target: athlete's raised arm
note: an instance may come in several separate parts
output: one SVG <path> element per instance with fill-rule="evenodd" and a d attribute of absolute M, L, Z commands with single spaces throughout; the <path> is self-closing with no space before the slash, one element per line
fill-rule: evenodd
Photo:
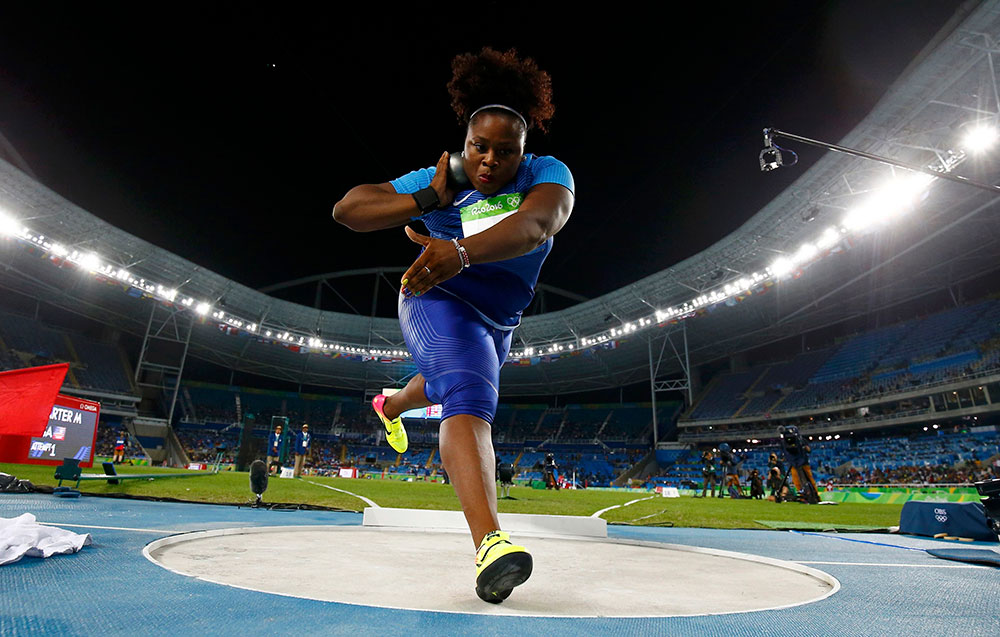
<path fill-rule="evenodd" d="M 354 231 L 365 232 L 397 227 L 405 224 L 422 213 L 413 194 L 399 194 L 390 183 L 365 184 L 354 187 L 333 207 L 333 219 Z M 454 195 L 448 188 L 446 179 L 449 154 L 445 152 L 440 157 L 435 168 L 435 174 L 429 186 L 437 197 L 437 208 L 449 205 Z"/>

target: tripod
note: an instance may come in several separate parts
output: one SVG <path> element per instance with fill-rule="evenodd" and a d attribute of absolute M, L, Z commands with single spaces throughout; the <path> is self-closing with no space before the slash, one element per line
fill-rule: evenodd
<path fill-rule="evenodd" d="M 816 504 L 820 501 L 818 490 L 812 477 L 811 469 L 807 461 L 803 461 L 793 466 L 791 464 L 788 471 L 784 475 L 781 485 L 774 494 L 775 502 L 781 502 L 784 500 L 782 493 L 787 487 L 789 475 L 794 471 L 799 479 L 793 481 L 801 484 L 796 484 L 796 487 L 799 491 L 799 498 L 810 504 Z"/>

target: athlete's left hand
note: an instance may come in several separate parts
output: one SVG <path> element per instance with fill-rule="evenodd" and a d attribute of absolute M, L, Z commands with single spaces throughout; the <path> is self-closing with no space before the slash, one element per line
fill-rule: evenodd
<path fill-rule="evenodd" d="M 438 284 L 455 276 L 462 270 L 462 258 L 451 241 L 433 238 L 417 232 L 407 225 L 405 231 L 409 239 L 425 248 L 421 254 L 402 276 L 401 283 L 405 296 L 419 296 Z"/>

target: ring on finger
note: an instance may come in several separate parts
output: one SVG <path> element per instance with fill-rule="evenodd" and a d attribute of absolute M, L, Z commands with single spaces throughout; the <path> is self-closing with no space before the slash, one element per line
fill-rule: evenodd
<path fill-rule="evenodd" d="M 430 274 L 432 273 L 430 269 L 426 265 L 422 268 L 428 273 L 426 274 Z"/>

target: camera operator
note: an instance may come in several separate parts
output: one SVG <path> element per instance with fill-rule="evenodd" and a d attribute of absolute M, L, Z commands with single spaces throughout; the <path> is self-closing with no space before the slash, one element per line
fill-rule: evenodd
<path fill-rule="evenodd" d="M 819 502 L 818 488 L 812 474 L 811 468 L 808 463 L 810 448 L 804 444 L 795 425 L 784 427 L 778 429 L 785 456 L 789 463 L 789 471 L 796 489 L 804 497 L 805 501 L 815 504 Z"/>
<path fill-rule="evenodd" d="M 711 483 L 711 497 L 715 497 L 715 488 L 718 481 L 714 454 L 711 450 L 707 450 L 702 453 L 701 459 L 703 466 L 702 470 L 703 480 L 703 489 L 701 497 L 705 497 L 710 485 Z"/>
<path fill-rule="evenodd" d="M 751 469 L 749 480 L 750 484 L 750 499 L 762 499 L 764 496 L 764 483 L 757 469 Z"/>
<path fill-rule="evenodd" d="M 743 490 L 743 486 L 740 479 L 740 474 L 741 468 L 747 457 L 746 453 L 733 454 L 734 461 L 731 472 L 726 476 L 726 484 L 732 498 L 740 498 L 747 497 Z"/>
<path fill-rule="evenodd" d="M 738 460 L 736 456 L 732 453 L 729 443 L 721 443 L 719 446 L 719 462 L 721 469 L 722 477 L 718 497 L 723 498 L 728 490 L 731 498 L 739 498 L 739 480 L 736 467 Z"/>
<path fill-rule="evenodd" d="M 1000 537 L 1000 479 L 990 479 L 974 483 L 985 511 L 987 526 Z"/>
<path fill-rule="evenodd" d="M 558 490 L 557 479 L 556 477 L 558 468 L 553 453 L 547 453 L 543 465 L 543 473 L 546 489 L 554 489 Z"/>
<path fill-rule="evenodd" d="M 769 471 L 767 482 L 767 487 L 770 491 L 770 495 L 766 498 L 770 501 L 780 503 L 788 499 L 790 495 L 789 489 L 786 485 L 786 480 L 782 474 L 780 467 L 774 466 Z"/>
<path fill-rule="evenodd" d="M 783 473 L 783 468 L 777 453 L 773 452 L 769 454 L 768 463 L 768 473 L 770 474 L 771 470 L 775 467 L 779 469 L 779 473 Z"/>
<path fill-rule="evenodd" d="M 509 492 L 510 488 L 513 484 L 513 478 L 514 472 L 512 463 L 504 463 L 498 455 L 496 459 L 497 464 L 496 469 L 496 479 L 500 482 L 501 488 L 501 498 L 508 499 L 510 498 Z"/>

